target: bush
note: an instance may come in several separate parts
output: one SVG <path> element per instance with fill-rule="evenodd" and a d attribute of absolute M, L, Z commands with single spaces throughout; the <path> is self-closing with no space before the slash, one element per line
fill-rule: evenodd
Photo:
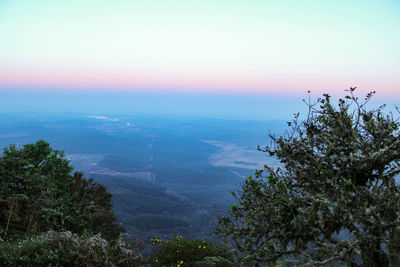
<path fill-rule="evenodd" d="M 231 266 L 235 266 L 235 259 L 232 252 L 224 245 L 218 245 L 196 239 L 191 239 L 185 240 L 180 236 L 176 236 L 175 238 L 169 241 L 162 241 L 155 237 L 151 241 L 153 246 L 155 246 L 155 254 L 151 259 L 151 263 L 157 266 L 216 266 L 220 267 Z"/>
<path fill-rule="evenodd" d="M 0 265 L 3 266 L 136 266 L 142 262 L 142 258 L 136 249 L 131 245 L 127 244 L 123 235 L 116 240 L 112 242 L 106 240 L 99 235 L 91 236 L 79 236 L 70 232 L 61 232 L 49 231 L 45 233 L 18 241 L 6 241 L 0 242 Z"/>

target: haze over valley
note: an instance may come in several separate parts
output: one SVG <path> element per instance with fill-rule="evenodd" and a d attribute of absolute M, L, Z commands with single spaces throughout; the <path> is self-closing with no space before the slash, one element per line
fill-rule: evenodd
<path fill-rule="evenodd" d="M 175 119 L 169 117 L 142 115 L 116 115 L 98 114 L 94 115 L 71 113 L 16 113 L 0 115 L 0 144 L 3 148 L 13 143 L 19 147 L 27 143 L 32 143 L 40 139 L 46 140 L 56 149 L 63 150 L 75 169 L 107 186 L 113 195 L 114 210 L 119 221 L 128 231 L 146 240 L 156 235 L 169 240 L 177 233 L 187 237 L 200 237 L 206 239 L 214 239 L 213 232 L 216 216 L 225 214 L 234 201 L 230 191 L 237 190 L 246 177 L 267 163 L 273 165 L 277 163 L 266 154 L 257 150 L 258 144 L 262 147 L 268 144 L 268 133 L 273 131 L 278 134 L 284 131 L 285 121 L 202 119 L 197 118 Z"/>

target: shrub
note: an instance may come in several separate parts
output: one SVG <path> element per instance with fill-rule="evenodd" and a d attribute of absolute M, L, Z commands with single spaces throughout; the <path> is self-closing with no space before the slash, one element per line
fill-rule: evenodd
<path fill-rule="evenodd" d="M 232 252 L 224 245 L 213 244 L 209 242 L 196 239 L 191 239 L 185 240 L 180 236 L 176 236 L 175 238 L 169 241 L 162 241 L 155 237 L 151 241 L 155 249 L 155 254 L 151 259 L 152 263 L 157 266 L 216 266 L 220 267 L 231 266 L 235 266 L 235 259 Z"/>
<path fill-rule="evenodd" d="M 68 232 L 61 232 L 49 231 L 38 235 L 23 239 L 19 241 L 6 241 L 0 242 L 0 265 L 3 266 L 123 266 L 136 266 L 142 262 L 142 258 L 136 249 L 127 243 L 123 234 L 117 240 L 110 242 L 100 236 L 102 235 L 88 236 L 81 236 Z"/>

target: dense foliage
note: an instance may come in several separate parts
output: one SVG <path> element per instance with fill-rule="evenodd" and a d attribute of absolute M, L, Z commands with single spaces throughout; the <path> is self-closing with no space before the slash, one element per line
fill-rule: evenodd
<path fill-rule="evenodd" d="M 386 115 L 382 112 L 383 107 L 373 110 L 367 110 L 365 104 L 371 99 L 371 92 L 362 103 L 353 95 L 354 87 L 344 99 L 339 99 L 337 107 L 333 104 L 329 95 L 325 95 L 314 104 L 308 102 L 309 111 L 308 118 L 301 123 L 297 118 L 289 124 L 291 131 L 278 138 L 271 136 L 273 143 L 264 150 L 279 159 L 282 166 L 266 166 L 247 179 L 241 191 L 235 193 L 239 202 L 230 209 L 232 216 L 220 218 L 217 232 L 232 242 L 248 262 L 275 263 L 282 260 L 287 265 L 307 265 L 348 264 L 352 266 L 388 266 L 399 255 L 400 205 L 400 189 L 395 177 L 399 174 L 400 150 L 399 122 L 390 114 Z"/>
<path fill-rule="evenodd" d="M 100 233 L 107 238 L 117 238 L 122 230 L 115 222 L 115 217 L 112 212 L 111 195 L 104 186 L 93 181 L 84 179 L 82 173 L 72 173 L 73 169 L 62 152 L 52 149 L 47 142 L 41 140 L 33 144 L 24 145 L 20 150 L 15 145 L 5 149 L 0 161 L 0 236 L 3 240 L 12 239 L 27 235 L 53 230 L 61 231 L 68 230 L 78 234 L 87 232 L 95 234 Z"/>
<path fill-rule="evenodd" d="M 151 263 L 156 266 L 214 266 L 218 267 L 233 266 L 235 265 L 235 259 L 231 251 L 229 251 L 227 247 L 223 245 L 216 245 L 206 241 L 202 241 L 198 239 L 190 239 L 186 240 L 181 237 L 183 236 L 176 236 L 175 238 L 169 241 L 162 241 L 157 238 L 152 238 L 152 243 L 155 247 L 155 255 L 151 258 Z"/>
<path fill-rule="evenodd" d="M 59 232 L 50 231 L 17 241 L 11 242 L 0 242 L 0 266 L 101 266 L 139 266 L 144 260 L 131 243 L 127 243 L 123 235 L 113 242 L 108 241 L 99 235 L 91 236 L 81 236 L 68 232 Z"/>

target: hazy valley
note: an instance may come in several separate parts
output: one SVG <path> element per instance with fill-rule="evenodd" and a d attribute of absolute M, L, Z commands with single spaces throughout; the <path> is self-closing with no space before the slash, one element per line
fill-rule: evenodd
<path fill-rule="evenodd" d="M 264 153 L 257 151 L 257 145 L 264 146 L 268 143 L 267 135 L 271 132 L 278 134 L 283 133 L 285 122 L 279 121 L 224 120 L 162 117 L 139 115 L 98 115 L 69 113 L 61 114 L 38 113 L 34 114 L 21 113 L 17 114 L 0 114 L 0 146 L 5 147 L 12 143 L 20 146 L 41 139 L 48 141 L 55 149 L 63 150 L 77 171 L 84 172 L 86 177 L 92 177 L 108 187 L 113 195 L 114 210 L 119 222 L 125 227 L 127 231 L 147 240 L 156 235 L 162 238 L 172 238 L 175 233 L 190 238 L 196 237 L 210 240 L 214 238 L 212 234 L 216 216 L 224 214 L 233 201 L 230 191 L 239 189 L 242 181 L 266 163 L 273 165 L 277 163 Z"/>

